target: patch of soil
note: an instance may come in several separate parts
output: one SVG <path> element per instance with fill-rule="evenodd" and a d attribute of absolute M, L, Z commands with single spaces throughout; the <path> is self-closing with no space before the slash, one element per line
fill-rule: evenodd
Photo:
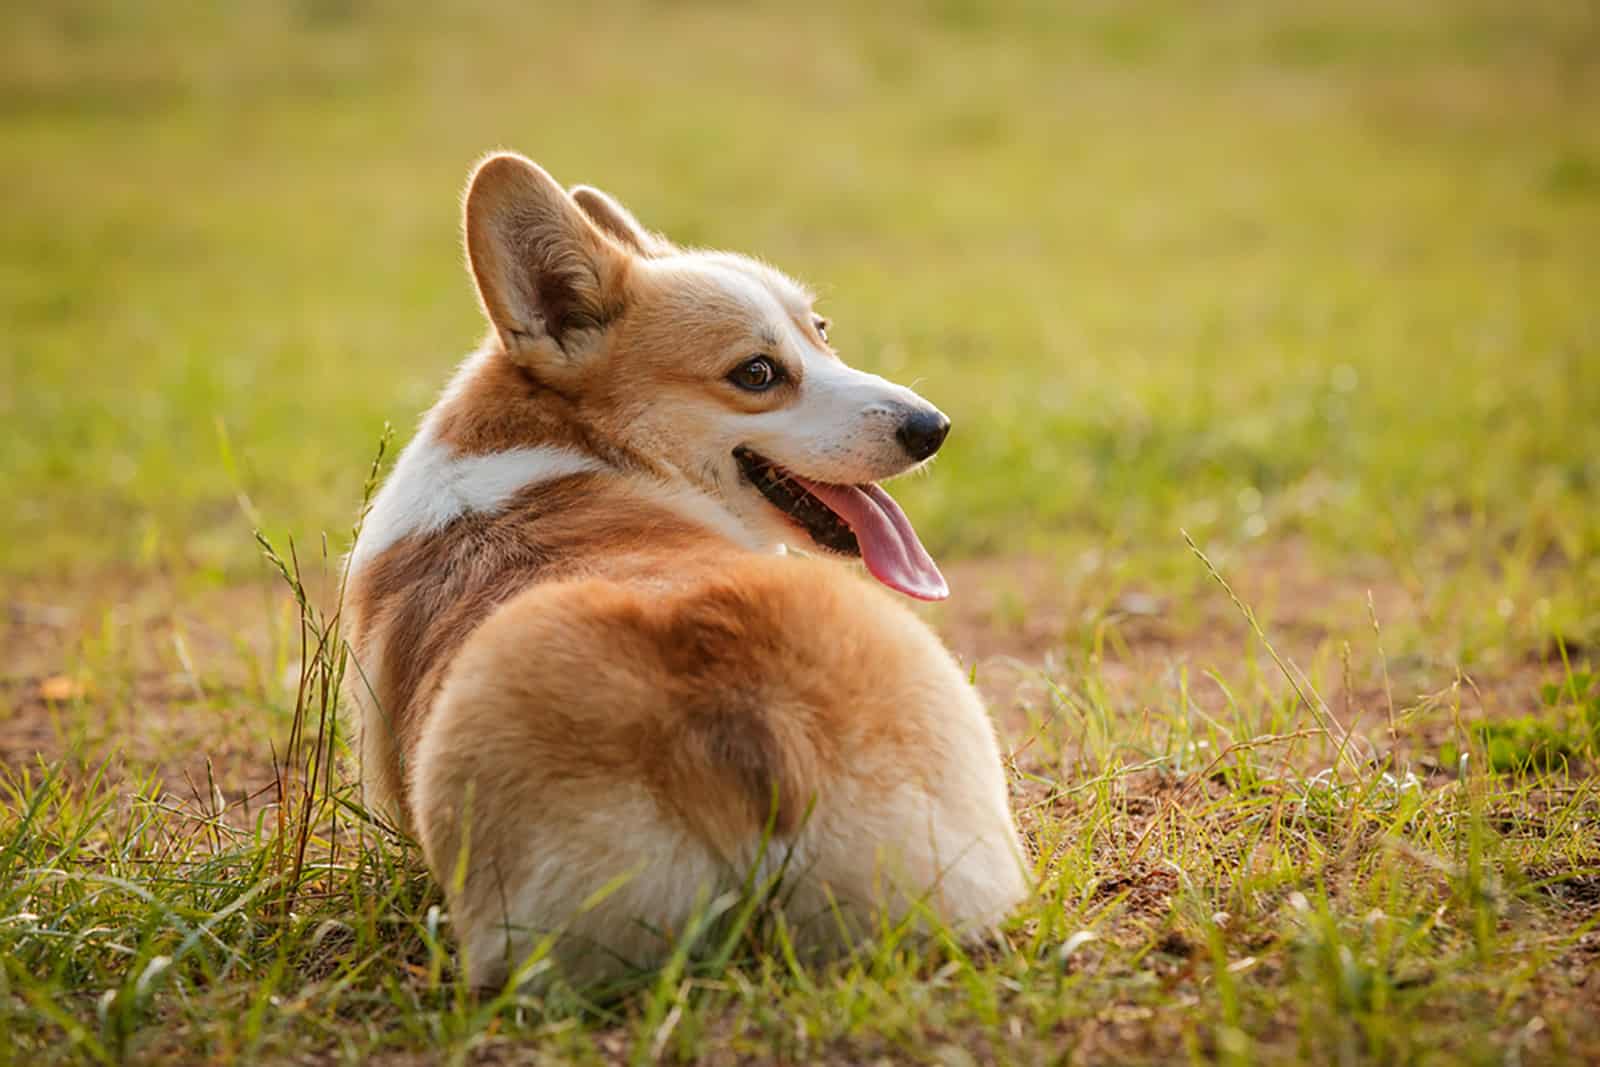
<path fill-rule="evenodd" d="M 1152 866 L 1146 863 L 1138 862 L 1099 881 L 1095 886 L 1092 895 L 1097 902 L 1106 902 L 1122 896 L 1125 910 L 1138 914 L 1158 916 L 1166 913 L 1170 899 L 1179 887 L 1179 877 L 1173 869 Z"/>
<path fill-rule="evenodd" d="M 1461 723 L 1537 712 L 1539 685 L 1560 679 L 1563 668 L 1537 648 L 1522 655 L 1499 655 L 1466 671 L 1452 660 L 1460 625 L 1429 601 L 1428 591 L 1376 560 L 1361 560 L 1338 572 L 1319 565 L 1305 546 L 1291 542 L 1267 546 L 1226 568 L 1232 591 L 1251 608 L 1271 644 L 1270 650 L 1226 590 L 1209 580 L 1180 597 L 1084 579 L 1059 562 L 1040 558 L 963 560 L 947 568 L 956 596 L 928 614 L 958 657 L 971 666 L 1006 738 L 1024 747 L 1041 709 L 1052 705 L 1052 690 L 1078 694 L 1092 682 L 1104 703 L 1137 715 L 1141 709 L 1171 710 L 1179 693 L 1209 716 L 1226 716 L 1232 693 L 1242 699 L 1259 692 L 1281 702 L 1295 691 L 1273 654 L 1284 661 L 1309 699 L 1320 700 L 1336 721 L 1421 773 L 1454 772 L 1437 764 L 1444 741 L 1460 741 Z"/>
<path fill-rule="evenodd" d="M 189 588 L 157 575 L 110 574 L 89 586 L 51 588 L 36 584 L 20 590 L 4 607 L 0 681 L 0 765 L 14 769 L 55 765 L 71 778 L 105 771 L 118 778 L 138 778 L 154 770 L 173 794 L 203 796 L 215 785 L 235 801 L 246 794 L 262 795 L 273 782 L 272 742 L 288 729 L 281 693 L 299 648 L 288 648 L 294 606 L 286 591 L 267 581 L 224 587 Z"/>

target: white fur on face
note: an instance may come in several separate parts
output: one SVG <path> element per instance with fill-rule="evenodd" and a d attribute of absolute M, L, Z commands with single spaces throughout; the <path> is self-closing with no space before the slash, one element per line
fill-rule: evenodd
<path fill-rule="evenodd" d="M 718 416 L 713 432 L 725 453 L 742 444 L 805 477 L 838 484 L 860 484 L 898 475 L 915 466 L 895 434 L 908 415 L 933 410 L 933 406 L 911 390 L 870 373 L 848 367 L 795 323 L 812 317 L 810 296 L 778 272 L 735 255 L 693 255 L 688 263 L 671 263 L 671 269 L 690 273 L 750 321 L 750 349 L 725 353 L 729 365 L 769 347 L 757 337 L 770 337 L 777 342 L 770 354 L 799 372 L 798 396 L 781 409 L 756 414 L 732 413 Z M 674 442 L 703 456 L 711 441 Z"/>
<path fill-rule="evenodd" d="M 749 325 L 744 339 L 718 355 L 728 368 L 755 354 L 770 354 L 799 378 L 797 391 L 782 408 L 758 413 L 731 411 L 708 398 L 692 412 L 677 404 L 655 406 L 643 402 L 628 423 L 634 443 L 707 496 L 718 500 L 748 532 L 744 540 L 811 548 L 811 541 L 744 480 L 732 453 L 743 445 L 803 477 L 836 484 L 860 484 L 897 476 L 917 466 L 896 436 L 900 425 L 913 413 L 934 410 L 931 404 L 907 388 L 845 365 L 802 326 L 813 316 L 811 296 L 779 272 L 739 256 L 717 253 L 691 253 L 648 263 L 643 269 L 671 272 L 680 286 L 692 285 L 700 300 L 714 300 L 724 313 L 738 316 Z"/>
<path fill-rule="evenodd" d="M 909 414 L 930 409 L 931 405 L 910 390 L 870 373 L 854 369 L 822 353 L 803 339 L 804 373 L 797 402 L 778 410 L 745 417 L 742 441 L 760 454 L 805 477 L 837 484 L 855 484 L 876 481 L 905 472 L 914 465 L 895 434 Z"/>
<path fill-rule="evenodd" d="M 796 473 L 818 481 L 842 484 L 873 482 L 904 473 L 916 465 L 897 438 L 897 429 L 910 414 L 933 410 L 933 406 L 910 389 L 845 364 L 795 324 L 812 316 L 810 296 L 775 271 L 731 257 L 706 268 L 720 289 L 748 309 L 754 331 L 773 334 L 779 342 L 773 355 L 800 369 L 797 398 L 783 408 L 758 414 L 731 414 L 721 419 L 726 451 L 743 444 Z"/>

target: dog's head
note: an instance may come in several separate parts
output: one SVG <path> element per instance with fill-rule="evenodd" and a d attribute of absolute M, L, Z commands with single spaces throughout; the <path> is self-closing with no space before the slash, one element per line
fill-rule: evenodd
<path fill-rule="evenodd" d="M 826 323 L 803 288 L 765 264 L 734 254 L 681 250 L 644 228 L 615 199 L 588 187 L 566 191 L 535 164 L 515 154 L 488 157 L 473 175 L 464 204 L 468 258 L 485 311 L 506 353 L 530 378 L 564 397 L 587 437 L 714 498 L 758 540 L 863 557 L 868 569 L 887 585 L 913 597 L 936 600 L 948 594 L 945 582 L 900 508 L 876 483 L 925 463 L 941 446 L 951 424 L 940 411 L 908 389 L 845 365 L 829 346 Z"/>

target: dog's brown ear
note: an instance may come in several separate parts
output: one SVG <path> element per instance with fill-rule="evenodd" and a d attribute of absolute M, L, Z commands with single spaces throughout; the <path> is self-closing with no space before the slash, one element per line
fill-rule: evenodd
<path fill-rule="evenodd" d="M 623 205 L 604 191 L 584 184 L 570 189 L 570 195 L 595 225 L 639 255 L 647 257 L 657 257 L 672 254 L 677 250 L 666 238 L 643 227 Z"/>
<path fill-rule="evenodd" d="M 489 156 L 474 171 L 465 197 L 464 224 L 468 258 L 483 307 L 508 355 L 541 377 L 556 380 L 573 373 L 598 344 L 622 307 L 622 283 L 630 254 L 599 230 L 555 180 L 536 164 L 518 154 L 504 153 Z"/>

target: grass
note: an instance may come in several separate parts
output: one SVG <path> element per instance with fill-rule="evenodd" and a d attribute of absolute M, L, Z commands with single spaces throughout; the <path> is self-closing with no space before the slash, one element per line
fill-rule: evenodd
<path fill-rule="evenodd" d="M 802 968 L 757 897 L 714 901 L 704 922 L 684 931 L 672 964 L 600 995 L 564 990 L 473 998 L 452 965 L 447 919 L 411 845 L 368 815 L 334 768 L 344 754 L 332 717 L 344 664 L 335 615 L 320 615 L 292 559 L 283 565 L 298 602 L 303 669 L 259 703 L 286 709 L 289 727 L 266 795 L 229 794 L 208 775 L 186 801 L 164 784 L 66 764 L 8 772 L 0 853 L 0 1013 L 16 1059 L 148 1061 L 402 1058 L 408 1048 L 465 1062 L 504 1062 L 532 1042 L 550 1060 L 903 1059 L 938 1062 L 1197 1058 L 1242 1061 L 1500 1062 L 1518 1054 L 1583 1063 L 1600 1039 L 1591 1009 L 1600 930 L 1600 791 L 1592 774 L 1600 750 L 1591 737 L 1566 759 L 1499 768 L 1488 737 L 1464 726 L 1472 683 L 1394 709 L 1395 735 L 1418 739 L 1443 726 L 1462 754 L 1453 767 L 1426 769 L 1373 729 L 1352 739 L 1308 676 L 1262 636 L 1263 649 L 1296 680 L 1274 689 L 1258 674 L 1210 675 L 1222 704 L 1162 680 L 1137 686 L 1160 701 L 1131 716 L 1098 652 L 1040 671 L 1017 697 L 1026 720 L 1013 745 L 1015 800 L 1035 856 L 1039 893 L 996 939 L 976 947 L 887 926 L 853 958 L 830 967 Z M 1588 679 L 1571 673 L 1545 695 L 1552 711 L 1589 713 Z"/>
<path fill-rule="evenodd" d="M 0 12 L 0 354 L 0 574 L 7 610 L 0 696 L 0 1063 L 159 1060 L 550 1060 L 1592 1062 L 1600 1053 L 1600 737 L 1600 418 L 1600 125 L 1600 15 L 1582 2 L 1036 5 L 606 5 L 590 11 L 487 4 L 110 5 L 76 1 Z M 471 159 L 495 144 L 523 149 L 568 181 L 601 184 L 674 238 L 758 252 L 821 287 L 836 339 L 855 363 L 918 386 L 955 417 L 956 432 L 934 475 L 896 488 L 931 546 L 952 565 L 957 598 L 930 616 L 977 672 L 1013 761 L 1015 805 L 1038 864 L 1039 894 L 991 945 L 882 936 L 834 968 L 792 966 L 767 915 L 723 901 L 672 967 L 609 995 L 468 997 L 456 981 L 449 924 L 412 848 L 362 812 L 337 724 L 336 567 L 382 424 L 406 425 L 482 329 L 460 263 L 454 200 Z M 304 597 L 289 592 L 250 534 L 258 525 L 283 553 Z"/>

